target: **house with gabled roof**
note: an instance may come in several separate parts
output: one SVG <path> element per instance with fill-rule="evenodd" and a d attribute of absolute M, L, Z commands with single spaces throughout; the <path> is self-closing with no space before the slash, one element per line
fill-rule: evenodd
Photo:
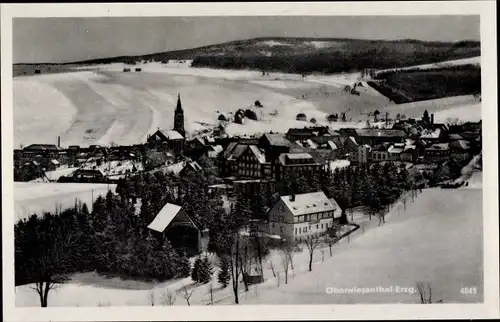
<path fill-rule="evenodd" d="M 168 240 L 174 249 L 186 252 L 189 255 L 193 255 L 202 251 L 202 233 L 194 222 L 185 212 L 182 207 L 168 202 L 160 211 L 153 220 L 147 227 L 151 231 L 152 235 L 158 239 L 162 243 L 166 240 Z"/>
<path fill-rule="evenodd" d="M 310 236 L 318 236 L 334 225 L 334 222 L 339 220 L 342 212 L 340 207 L 334 199 L 329 199 L 322 191 L 317 192 L 284 196 L 280 198 L 268 213 L 269 226 L 270 234 L 279 236 L 287 242 L 291 243 L 298 242 Z"/>

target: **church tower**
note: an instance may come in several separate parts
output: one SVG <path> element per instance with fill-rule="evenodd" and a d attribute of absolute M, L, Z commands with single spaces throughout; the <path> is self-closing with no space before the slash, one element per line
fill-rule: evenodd
<path fill-rule="evenodd" d="M 174 115 L 174 130 L 181 134 L 185 139 L 184 117 L 181 101 L 180 96 L 180 94 L 178 94 L 177 106 L 176 107 Z"/>

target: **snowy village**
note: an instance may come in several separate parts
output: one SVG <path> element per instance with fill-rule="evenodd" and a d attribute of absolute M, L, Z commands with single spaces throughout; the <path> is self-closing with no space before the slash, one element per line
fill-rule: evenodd
<path fill-rule="evenodd" d="M 284 304 L 477 303 L 483 301 L 482 160 L 481 65 L 480 42 L 468 38 L 436 44 L 425 39 L 412 41 L 331 39 L 326 38 L 274 37 L 231 41 L 218 45 L 147 55 L 89 59 L 65 64 L 18 61 L 14 66 L 14 218 L 16 307 L 178 306 L 252 304 Z"/>

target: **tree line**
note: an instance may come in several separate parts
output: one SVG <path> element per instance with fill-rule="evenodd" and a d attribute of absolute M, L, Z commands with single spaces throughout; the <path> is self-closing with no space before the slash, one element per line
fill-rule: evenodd
<path fill-rule="evenodd" d="M 433 63 L 453 59 L 464 58 L 464 54 L 458 54 L 446 48 L 431 50 L 424 48 L 416 48 L 415 52 L 395 51 L 383 46 L 375 46 L 349 51 L 345 50 L 299 54 L 287 54 L 267 56 L 256 54 L 245 54 L 231 53 L 219 55 L 196 56 L 192 63 L 191 67 L 206 67 L 222 69 L 248 69 L 264 71 L 272 71 L 304 74 L 316 72 L 327 73 L 335 73 L 355 71 L 369 68 L 382 69 L 409 66 L 418 64 Z M 471 49 L 470 57 L 476 56 L 481 53 L 476 50 Z"/>

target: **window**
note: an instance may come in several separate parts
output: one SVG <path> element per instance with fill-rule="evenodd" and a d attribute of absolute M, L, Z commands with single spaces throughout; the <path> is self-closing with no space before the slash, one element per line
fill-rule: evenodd
<path fill-rule="evenodd" d="M 307 227 L 304 227 L 303 232 L 306 233 L 307 233 Z"/>
<path fill-rule="evenodd" d="M 323 224 L 321 224 L 321 229 L 323 229 Z"/>
<path fill-rule="evenodd" d="M 301 234 L 301 228 L 299 226 L 299 234 Z"/>
<path fill-rule="evenodd" d="M 297 228 L 295 228 L 295 235 L 297 235 Z"/>
<path fill-rule="evenodd" d="M 316 227 L 316 229 L 319 229 L 319 224 L 317 224 Z"/>

